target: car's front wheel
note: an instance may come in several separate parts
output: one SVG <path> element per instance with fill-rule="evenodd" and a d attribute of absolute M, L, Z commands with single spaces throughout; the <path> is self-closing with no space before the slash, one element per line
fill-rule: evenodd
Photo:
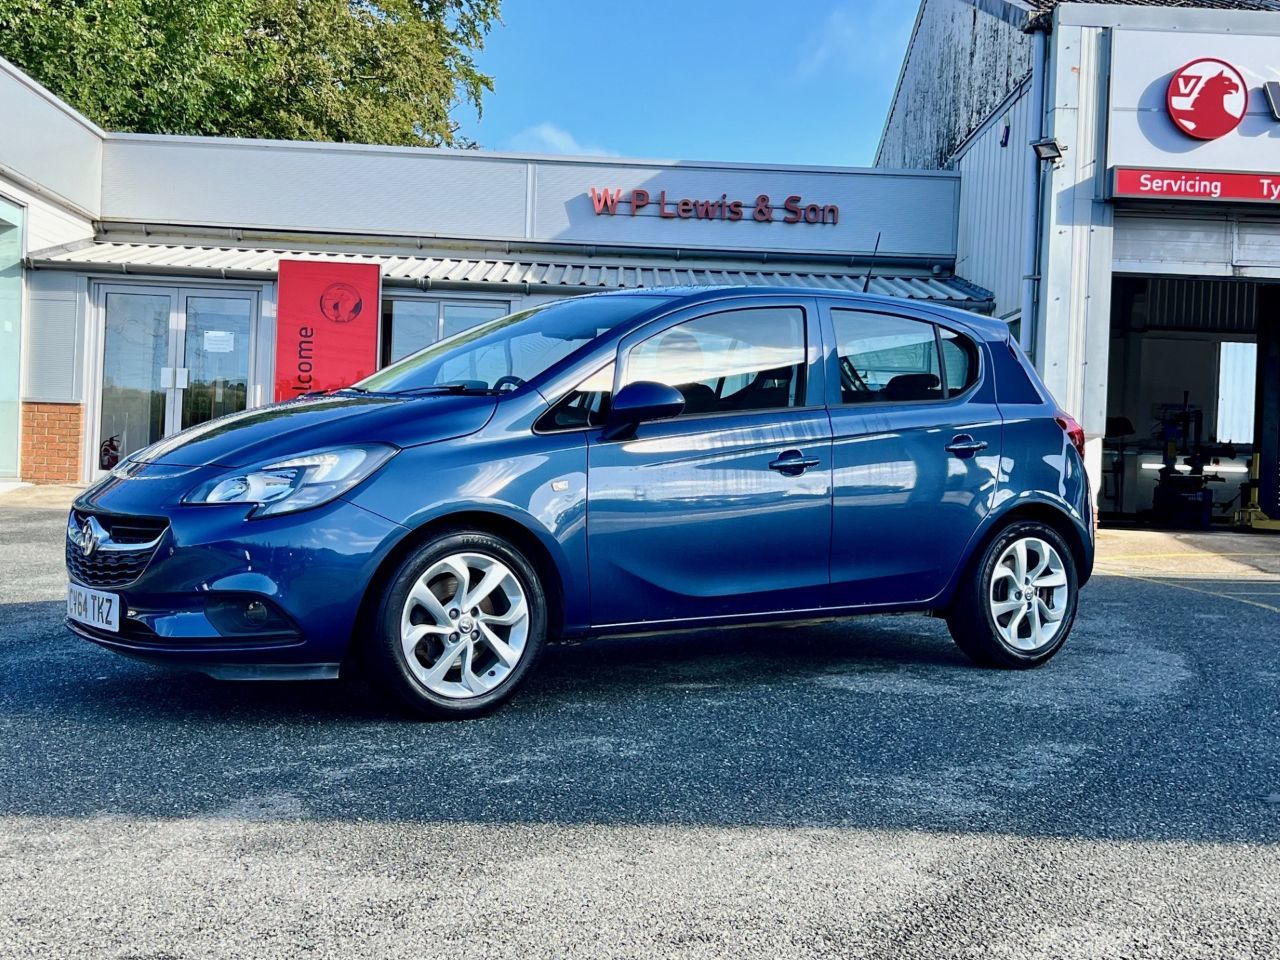
<path fill-rule="evenodd" d="M 1037 666 L 1049 660 L 1063 646 L 1073 624 L 1077 606 L 1078 580 L 1073 554 L 1061 535 L 1049 525 L 1033 521 L 1020 521 L 1005 527 L 989 544 L 956 595 L 946 618 L 955 643 L 973 660 L 984 665 L 1017 669 Z"/>
<path fill-rule="evenodd" d="M 533 567 L 516 546 L 499 537 L 479 531 L 453 531 L 442 534 L 413 551 L 401 563 L 383 597 L 370 657 L 374 678 L 417 713 L 436 718 L 464 718 L 482 715 L 507 700 L 530 672 L 544 644 L 547 623 L 545 594 Z"/>

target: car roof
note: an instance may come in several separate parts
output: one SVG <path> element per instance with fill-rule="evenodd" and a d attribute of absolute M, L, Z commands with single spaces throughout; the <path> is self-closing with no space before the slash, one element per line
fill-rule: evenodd
<path fill-rule="evenodd" d="M 729 299 L 766 296 L 809 297 L 846 301 L 851 305 L 875 306 L 930 313 L 942 319 L 964 326 L 984 339 L 1003 340 L 1009 337 L 1009 327 L 1003 320 L 926 301 L 819 287 L 748 285 L 716 285 L 687 286 L 641 287 L 597 293 L 593 296 L 623 297 L 630 296 L 661 296 L 669 299 L 668 308 Z"/>

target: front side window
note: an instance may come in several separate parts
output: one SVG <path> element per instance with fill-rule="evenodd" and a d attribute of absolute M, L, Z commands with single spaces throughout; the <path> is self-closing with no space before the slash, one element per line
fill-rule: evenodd
<path fill-rule="evenodd" d="M 897 316 L 837 309 L 832 311 L 839 360 L 842 401 L 847 404 L 875 402 L 908 402 L 943 399 L 943 381 L 934 324 Z"/>
<path fill-rule="evenodd" d="M 637 345 L 628 356 L 624 382 L 653 381 L 673 386 L 685 396 L 684 416 L 793 407 L 804 404 L 805 316 L 799 307 L 766 307 L 728 311 L 700 317 L 672 327 Z"/>
<path fill-rule="evenodd" d="M 516 388 L 538 376 L 617 325 L 667 302 L 668 297 L 628 295 L 608 297 L 582 297 L 548 303 L 473 326 L 384 368 L 355 386 L 366 391 L 399 393 L 443 389 L 457 391 L 491 391 Z"/>

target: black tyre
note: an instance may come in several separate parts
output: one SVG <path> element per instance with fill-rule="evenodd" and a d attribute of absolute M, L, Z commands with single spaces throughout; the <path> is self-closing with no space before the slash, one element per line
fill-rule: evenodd
<path fill-rule="evenodd" d="M 376 633 L 371 639 L 368 660 L 372 679 L 421 716 L 444 719 L 470 718 L 489 712 L 511 697 L 533 668 L 546 639 L 547 608 L 544 590 L 532 565 L 516 547 L 500 537 L 479 531 L 448 531 L 424 544 L 406 557 L 393 576 L 379 606 Z"/>
<path fill-rule="evenodd" d="M 1066 640 L 1074 621 L 1078 598 L 1078 580 L 1074 557 L 1063 537 L 1049 525 L 1033 521 L 1017 521 L 1000 531 L 990 542 L 957 591 L 946 617 L 951 635 L 962 651 L 978 664 L 1009 669 L 1023 669 L 1041 665 L 1054 656 Z"/>

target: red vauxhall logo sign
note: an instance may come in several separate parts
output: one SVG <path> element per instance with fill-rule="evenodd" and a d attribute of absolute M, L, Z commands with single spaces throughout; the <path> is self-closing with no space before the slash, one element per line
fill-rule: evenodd
<path fill-rule="evenodd" d="M 1200 58 L 1183 66 L 1172 75 L 1167 92 L 1167 109 L 1173 123 L 1186 135 L 1201 140 L 1211 140 L 1219 138 L 1235 129 L 1243 119 L 1247 106 L 1247 86 L 1241 73 L 1231 64 L 1217 58 Z"/>

